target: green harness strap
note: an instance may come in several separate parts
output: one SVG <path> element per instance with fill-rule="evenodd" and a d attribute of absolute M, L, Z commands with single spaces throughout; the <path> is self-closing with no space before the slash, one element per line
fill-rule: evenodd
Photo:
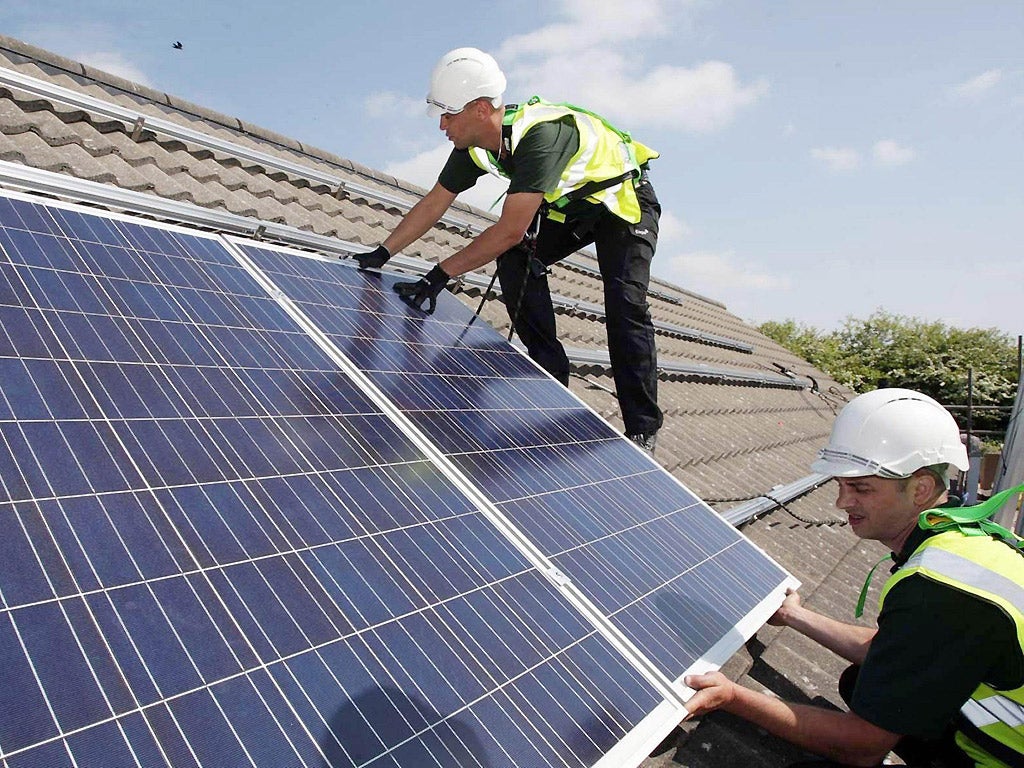
<path fill-rule="evenodd" d="M 880 565 L 884 562 L 893 560 L 891 553 L 884 556 L 870 569 L 860 592 L 856 606 L 855 613 L 855 618 L 860 618 L 863 614 L 866 599 L 871 581 L 875 572 Z"/>
<path fill-rule="evenodd" d="M 1024 542 L 1010 531 L 989 518 L 999 510 L 1011 496 L 1024 493 L 1024 483 L 995 494 L 981 504 L 965 507 L 940 508 L 927 510 L 919 516 L 918 527 L 924 530 L 942 530 L 957 529 L 966 536 L 988 535 L 1000 539 L 1016 549 L 1024 550 Z"/>
<path fill-rule="evenodd" d="M 962 534 L 972 536 L 987 535 L 998 539 L 1024 554 L 1024 541 L 1010 531 L 989 518 L 1003 506 L 1008 498 L 1014 495 L 1024 493 L 1024 483 L 996 494 L 981 504 L 965 507 L 938 508 L 927 510 L 921 513 L 918 520 L 918 527 L 924 530 L 933 530 L 940 531 L 954 529 L 959 530 Z M 877 568 L 884 562 L 892 558 L 892 554 L 887 554 L 872 567 L 868 573 L 858 599 L 854 616 L 858 618 L 862 616 L 870 583 Z"/>

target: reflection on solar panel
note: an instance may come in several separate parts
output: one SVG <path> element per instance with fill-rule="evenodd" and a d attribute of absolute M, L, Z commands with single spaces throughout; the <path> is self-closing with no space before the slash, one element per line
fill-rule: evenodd
<path fill-rule="evenodd" d="M 728 655 L 742 639 L 736 624 L 757 627 L 788 577 L 572 397 L 449 299 L 429 322 L 397 302 L 383 282 L 340 264 L 228 243 L 222 238 L 15 198 L 0 198 L 0 661 L 0 764 L 5 768 L 84 766 L 570 766 L 635 764 L 681 713 L 671 682 L 696 659 Z"/>

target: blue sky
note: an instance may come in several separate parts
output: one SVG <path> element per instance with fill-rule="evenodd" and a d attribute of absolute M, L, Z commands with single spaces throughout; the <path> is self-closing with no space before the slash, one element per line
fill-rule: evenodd
<path fill-rule="evenodd" d="M 720 301 L 747 321 L 784 318 L 830 330 L 849 316 L 864 318 L 877 309 L 965 327 L 995 327 L 1016 337 L 1024 328 L 1024 2 L 969 0 L 738 2 L 726 0 L 573 0 L 431 3 L 383 0 L 373 3 L 315 0 L 295 4 L 206 0 L 143 4 L 121 0 L 5 0 L 0 6 L 1 32 L 430 187 L 448 152 L 444 137 L 422 108 L 430 69 L 449 48 L 472 44 L 494 54 L 509 76 L 508 102 L 537 94 L 589 106 L 662 153 L 651 174 L 665 210 L 655 274 Z M 487 207 L 497 194 L 491 186 L 469 200 Z"/>

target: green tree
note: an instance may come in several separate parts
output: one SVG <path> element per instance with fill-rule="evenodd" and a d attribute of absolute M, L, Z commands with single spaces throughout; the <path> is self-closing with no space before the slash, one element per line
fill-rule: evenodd
<path fill-rule="evenodd" d="M 840 351 L 835 339 L 831 335 L 823 333 L 815 328 L 798 323 L 790 318 L 781 322 L 769 321 L 762 324 L 758 329 L 764 334 L 821 370 L 828 371 L 834 366 Z"/>
<path fill-rule="evenodd" d="M 968 397 L 968 369 L 973 369 L 973 402 L 975 406 L 1012 405 L 1017 385 L 1017 350 L 1015 340 L 995 329 L 958 329 L 937 321 L 928 321 L 878 311 L 866 319 L 848 318 L 841 328 L 828 334 L 790 321 L 765 323 L 760 327 L 763 333 L 828 373 L 837 381 L 859 392 L 887 386 L 900 386 L 924 392 L 945 405 L 965 405 Z M 1007 414 L 999 411 L 977 411 L 974 415 L 974 428 L 1000 430 L 1005 429 Z M 965 411 L 955 410 L 959 421 L 964 424 Z"/>

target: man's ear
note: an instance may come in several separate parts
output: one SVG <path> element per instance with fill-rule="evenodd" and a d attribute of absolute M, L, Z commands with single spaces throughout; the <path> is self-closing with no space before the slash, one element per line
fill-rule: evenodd
<path fill-rule="evenodd" d="M 914 473 L 912 477 L 913 489 L 913 500 L 916 505 L 923 506 L 928 505 L 930 501 L 946 489 L 940 482 L 937 476 L 932 472 L 925 469 L 921 469 Z"/>

